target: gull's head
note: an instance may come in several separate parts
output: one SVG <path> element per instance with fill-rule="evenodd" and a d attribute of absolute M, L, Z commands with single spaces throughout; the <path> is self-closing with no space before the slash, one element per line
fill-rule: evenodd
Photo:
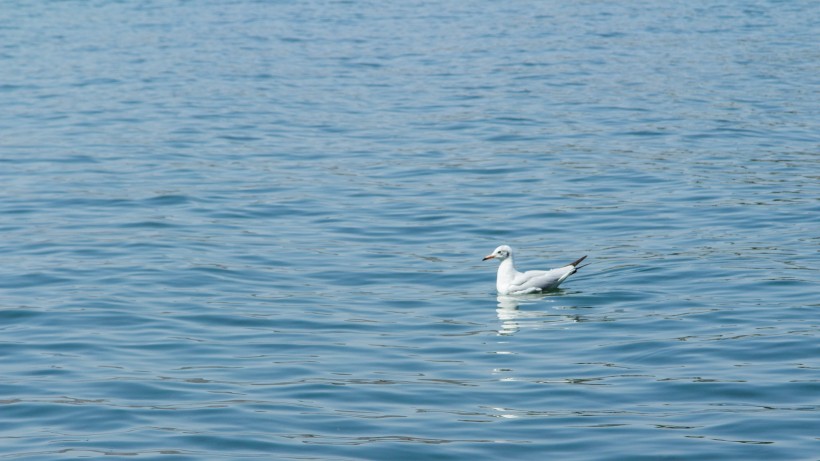
<path fill-rule="evenodd" d="M 493 259 L 497 259 L 502 261 L 512 256 L 512 250 L 510 246 L 506 245 L 501 245 L 495 249 L 492 253 L 483 258 L 483 260 Z"/>

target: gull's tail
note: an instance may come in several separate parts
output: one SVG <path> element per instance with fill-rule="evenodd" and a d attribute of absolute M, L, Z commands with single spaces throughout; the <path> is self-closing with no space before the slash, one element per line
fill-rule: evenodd
<path fill-rule="evenodd" d="M 577 260 L 567 265 L 574 267 L 571 273 L 570 271 L 570 275 L 575 273 L 579 269 L 589 264 L 586 264 L 582 266 L 577 266 L 588 257 L 585 255 Z"/>
<path fill-rule="evenodd" d="M 563 274 L 557 281 L 553 288 L 555 288 L 567 278 L 577 272 L 577 268 L 578 269 L 585 266 L 578 266 L 578 264 L 582 262 L 587 256 L 585 255 L 577 260 L 561 268 L 556 270 L 564 269 L 566 267 L 571 267 L 571 269 Z"/>
<path fill-rule="evenodd" d="M 578 268 L 577 266 L 588 257 L 586 255 L 567 265 L 569 265 Z"/>

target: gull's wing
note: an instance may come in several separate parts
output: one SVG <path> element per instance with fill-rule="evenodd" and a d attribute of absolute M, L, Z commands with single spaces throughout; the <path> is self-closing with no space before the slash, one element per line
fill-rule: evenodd
<path fill-rule="evenodd" d="M 576 268 L 572 265 L 568 265 L 563 267 L 546 271 L 533 270 L 518 274 L 509 287 L 511 292 L 536 292 L 549 290 L 555 288 L 567 278 L 575 272 Z"/>

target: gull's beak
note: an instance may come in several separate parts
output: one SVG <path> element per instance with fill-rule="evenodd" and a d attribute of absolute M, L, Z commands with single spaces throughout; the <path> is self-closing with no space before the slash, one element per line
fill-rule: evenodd
<path fill-rule="evenodd" d="M 496 257 L 492 254 L 485 256 L 482 260 L 482 261 L 486 261 L 486 260 L 495 258 Z"/>

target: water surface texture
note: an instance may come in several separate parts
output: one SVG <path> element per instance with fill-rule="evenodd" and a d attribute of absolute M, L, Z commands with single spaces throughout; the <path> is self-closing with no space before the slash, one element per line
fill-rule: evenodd
<path fill-rule="evenodd" d="M 114 1 L 11 2 L 0 14 L 0 459 L 125 458 L 129 459 L 452 460 L 818 459 L 820 449 L 820 252 L 820 3 L 807 1 L 578 2 Z M 546 297 L 496 298 L 494 262 L 480 259 L 502 242 L 516 247 L 520 269 L 547 269 L 587 255 L 590 264 Z"/>

